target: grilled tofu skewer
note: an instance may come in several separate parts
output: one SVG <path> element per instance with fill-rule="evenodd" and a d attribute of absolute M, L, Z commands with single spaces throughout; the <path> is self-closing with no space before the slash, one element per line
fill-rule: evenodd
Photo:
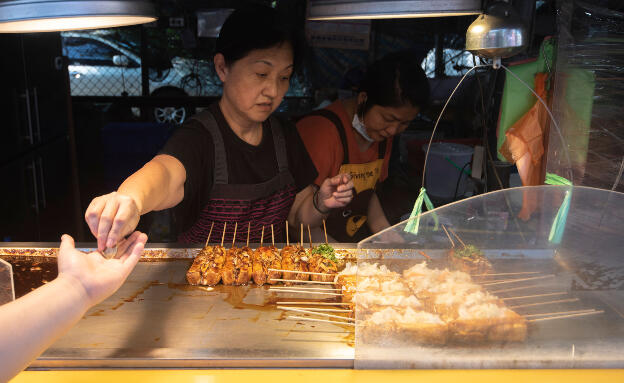
<path fill-rule="evenodd" d="M 223 265 L 225 261 L 225 249 L 221 246 L 210 246 L 206 245 L 200 252 L 193 262 L 193 264 L 187 273 L 187 281 L 193 285 L 208 285 L 210 286 L 218 284 L 221 280 L 221 273 Z M 213 221 L 206 243 L 209 243 L 210 236 L 214 225 Z M 225 224 L 224 226 L 224 234 L 225 232 Z"/>
<path fill-rule="evenodd" d="M 234 246 L 236 235 L 237 224 L 236 223 L 232 246 L 227 252 L 225 262 L 222 273 L 222 281 L 224 285 L 245 285 L 250 281 L 252 272 L 252 266 L 249 248 L 238 248 Z"/>
<path fill-rule="evenodd" d="M 296 273 L 296 271 L 300 271 L 307 272 L 307 254 L 300 246 L 290 246 L 288 232 L 288 222 L 286 222 L 287 236 L 286 235 L 287 242 L 287 246 L 284 247 L 281 252 L 281 270 L 291 270 L 294 272 L 283 272 L 283 279 L 298 280 L 309 280 L 309 274 Z M 285 285 L 292 285 L 292 282 L 286 282 Z"/>
<path fill-rule="evenodd" d="M 263 247 L 264 225 L 262 229 L 261 246 L 252 254 L 252 259 L 253 267 L 252 276 L 255 283 L 260 286 L 266 283 L 273 284 L 280 283 L 276 279 L 281 279 L 282 273 L 278 271 L 270 271 L 269 269 L 281 268 L 281 258 L 277 249 L 273 246 Z"/>

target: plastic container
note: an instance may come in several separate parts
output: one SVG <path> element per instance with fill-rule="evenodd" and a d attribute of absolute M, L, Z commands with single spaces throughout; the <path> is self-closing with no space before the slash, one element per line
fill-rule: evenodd
<path fill-rule="evenodd" d="M 441 199 L 447 199 L 452 200 L 465 194 L 467 186 L 467 178 L 471 171 L 470 164 L 474 149 L 471 147 L 460 144 L 444 142 L 432 144 L 430 150 L 426 168 L 425 181 L 426 190 L 429 195 Z M 422 145 L 423 151 L 427 151 L 427 145 Z"/>

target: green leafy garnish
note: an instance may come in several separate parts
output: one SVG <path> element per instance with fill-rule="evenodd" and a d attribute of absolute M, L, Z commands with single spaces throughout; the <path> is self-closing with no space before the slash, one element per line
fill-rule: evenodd
<path fill-rule="evenodd" d="M 455 256 L 459 258 L 467 258 L 472 259 L 481 258 L 484 256 L 483 252 L 474 246 L 472 245 L 468 245 L 463 248 L 464 249 L 456 250 L 454 253 Z"/>
<path fill-rule="evenodd" d="M 327 259 L 337 262 L 338 260 L 336 256 L 335 251 L 333 247 L 327 244 L 322 244 L 317 246 L 312 250 L 312 254 L 319 254 Z"/>

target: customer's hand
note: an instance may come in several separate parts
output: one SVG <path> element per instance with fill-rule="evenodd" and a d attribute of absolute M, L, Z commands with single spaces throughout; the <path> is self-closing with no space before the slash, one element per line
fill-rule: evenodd
<path fill-rule="evenodd" d="M 135 230 L 140 218 L 140 207 L 137 201 L 129 196 L 115 192 L 94 198 L 88 207 L 85 214 L 85 219 L 89 227 L 91 232 L 97 239 L 97 246 L 98 250 L 102 251 L 107 248 L 114 248 L 120 240 Z"/>
<path fill-rule="evenodd" d="M 317 202 L 320 209 L 327 212 L 330 209 L 340 208 L 349 204 L 353 198 L 353 189 L 354 185 L 350 174 L 340 174 L 330 178 L 325 179 L 318 191 L 318 198 Z"/>
<path fill-rule="evenodd" d="M 62 236 L 58 257 L 58 267 L 59 271 L 58 278 L 68 282 L 82 293 L 84 293 L 87 306 L 93 306 L 113 294 L 123 283 L 131 272 L 141 256 L 147 239 L 146 234 L 135 232 L 119 244 L 115 258 L 105 259 L 100 252 L 84 253 L 76 249 L 73 238 L 67 234 Z"/>

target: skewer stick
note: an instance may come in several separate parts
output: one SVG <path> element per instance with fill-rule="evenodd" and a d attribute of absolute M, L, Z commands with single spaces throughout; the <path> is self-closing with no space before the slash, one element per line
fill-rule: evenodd
<path fill-rule="evenodd" d="M 288 221 L 286 221 L 286 236 L 287 246 L 291 246 L 289 244 L 289 234 Z"/>
<path fill-rule="evenodd" d="M 568 298 L 570 299 L 554 300 L 555 301 L 542 302 L 526 304 L 511 306 L 509 306 L 510 309 L 514 309 L 527 307 L 531 307 L 535 306 L 552 304 L 561 303 L 575 302 L 580 300 L 577 298 Z"/>
<path fill-rule="evenodd" d="M 334 302 L 321 302 L 303 301 L 299 302 L 289 301 L 285 301 L 283 302 L 276 302 L 277 305 L 288 305 L 292 304 L 309 305 L 331 306 L 350 306 L 354 305 L 352 303 Z"/>
<path fill-rule="evenodd" d="M 577 310 L 569 311 L 557 312 L 547 313 L 533 314 L 523 315 L 525 318 L 534 317 L 544 316 L 559 315 L 575 314 L 580 313 L 591 313 L 596 311 L 598 310 L 592 309 L 586 309 L 584 310 Z"/>
<path fill-rule="evenodd" d="M 310 311 L 319 312 L 332 312 L 345 313 L 349 313 L 353 312 L 353 310 L 347 309 L 331 309 L 323 308 L 303 307 L 292 307 L 294 308 L 301 309 L 305 309 Z M 281 308 L 281 309 L 285 310 L 288 308 L 278 306 L 277 309 Z"/>
<path fill-rule="evenodd" d="M 340 296 L 344 295 L 340 293 L 324 292 L 306 291 L 301 290 L 283 289 L 281 290 L 273 290 L 279 293 L 284 292 L 289 292 L 303 294 L 328 295 L 335 296 Z"/>
<path fill-rule="evenodd" d="M 264 230 L 264 225 L 263 224 L 262 229 L 260 244 L 260 247 L 263 247 Z"/>
<path fill-rule="evenodd" d="M 599 311 L 595 311 L 582 313 L 565 315 L 555 316 L 542 318 L 534 319 L 527 320 L 527 322 L 535 322 L 551 320 L 567 318 L 583 316 L 588 315 L 601 314 L 605 311 L 601 310 Z"/>
<path fill-rule="evenodd" d="M 208 236 L 204 247 L 207 247 L 209 243 L 210 239 L 214 224 L 214 221 L 212 221 Z"/>
<path fill-rule="evenodd" d="M 500 290 L 490 291 L 491 294 L 496 294 L 509 292 L 514 291 L 528 289 L 541 287 L 540 286 L 539 284 L 534 284 L 536 285 L 531 285 L 518 287 Z"/>
<path fill-rule="evenodd" d="M 351 322 L 355 321 L 355 319 L 337 315 L 321 313 L 307 310 L 287 307 L 278 307 L 276 308 L 284 310 L 287 311 L 301 312 L 299 313 L 314 315 L 327 317 L 350 321 Z"/>
<path fill-rule="evenodd" d="M 237 230 L 237 221 L 235 224 L 234 234 L 232 243 L 232 247 L 230 248 L 233 248 L 235 243 Z"/>
<path fill-rule="evenodd" d="M 540 294 L 523 296 L 513 297 L 502 298 L 501 300 L 507 300 L 526 299 L 531 298 L 542 297 L 558 295 L 562 295 L 569 294 L 566 292 L 556 292 L 552 293 Z"/>
<path fill-rule="evenodd" d="M 224 243 L 224 239 L 226 231 L 227 222 L 224 222 L 223 232 L 222 234 L 221 247 L 223 247 Z"/>
<path fill-rule="evenodd" d="M 299 320 L 308 321 L 323 322 L 337 324 L 353 326 L 355 326 L 355 324 L 354 323 L 346 322 L 335 321 L 311 318 L 296 316 L 288 316 L 287 319 Z"/>
<path fill-rule="evenodd" d="M 300 245 L 303 249 L 303 223 L 301 223 L 300 226 Z"/>
<path fill-rule="evenodd" d="M 246 247 L 249 247 L 250 229 L 250 223 L 252 222 L 248 222 L 248 229 L 247 236 Z"/>
<path fill-rule="evenodd" d="M 268 279 L 271 281 L 285 282 L 289 282 L 307 284 L 323 284 L 332 285 L 335 283 L 331 282 L 323 282 L 317 281 L 301 280 L 285 279 L 273 278 Z M 288 272 L 292 272 L 294 271 L 290 271 Z"/>
<path fill-rule="evenodd" d="M 448 238 L 451 243 L 453 249 L 455 246 L 455 244 L 453 240 L 447 230 L 445 226 L 446 225 L 442 225 L 442 227 L 446 234 Z"/>
<path fill-rule="evenodd" d="M 268 271 L 287 272 L 291 273 L 302 274 L 315 275 L 330 276 L 334 276 L 337 274 L 312 272 L 299 271 L 289 270 L 275 269 L 269 268 Z"/>
<path fill-rule="evenodd" d="M 309 236 L 310 248 L 311 250 L 313 247 L 311 234 L 310 227 L 308 224 L 307 227 Z"/>
<path fill-rule="evenodd" d="M 550 274 L 552 275 L 539 276 L 537 277 L 521 278 L 509 280 L 494 282 L 487 283 L 483 283 L 482 286 L 488 286 L 501 284 L 512 283 L 521 282 L 525 281 L 541 279 L 554 277 L 554 275 Z"/>
<path fill-rule="evenodd" d="M 496 273 L 476 274 L 470 276 L 472 277 L 478 277 L 497 276 L 517 275 L 537 274 L 542 273 L 539 271 L 531 271 L 529 272 L 523 272 L 503 273 Z"/>
<path fill-rule="evenodd" d="M 271 223 L 271 230 L 272 244 L 273 248 L 275 246 L 274 235 L 273 223 L 272 225 Z"/>
<path fill-rule="evenodd" d="M 449 230 L 451 234 L 453 234 L 456 238 L 461 244 L 465 249 L 466 245 L 456 233 L 450 228 L 447 230 Z"/>
<path fill-rule="evenodd" d="M 328 240 L 326 228 L 326 222 L 324 218 L 323 221 L 323 226 L 325 239 L 325 243 L 328 244 Z"/>
<path fill-rule="evenodd" d="M 341 289 L 333 288 L 328 288 L 308 286 L 303 286 L 299 287 L 291 286 L 286 287 L 282 286 L 271 286 L 270 285 L 269 290 L 278 290 L 291 289 L 305 291 L 341 291 Z"/>
<path fill-rule="evenodd" d="M 431 260 L 433 259 L 429 256 L 423 251 L 419 251 L 419 255 L 420 254 L 426 258 L 427 260 Z"/>

